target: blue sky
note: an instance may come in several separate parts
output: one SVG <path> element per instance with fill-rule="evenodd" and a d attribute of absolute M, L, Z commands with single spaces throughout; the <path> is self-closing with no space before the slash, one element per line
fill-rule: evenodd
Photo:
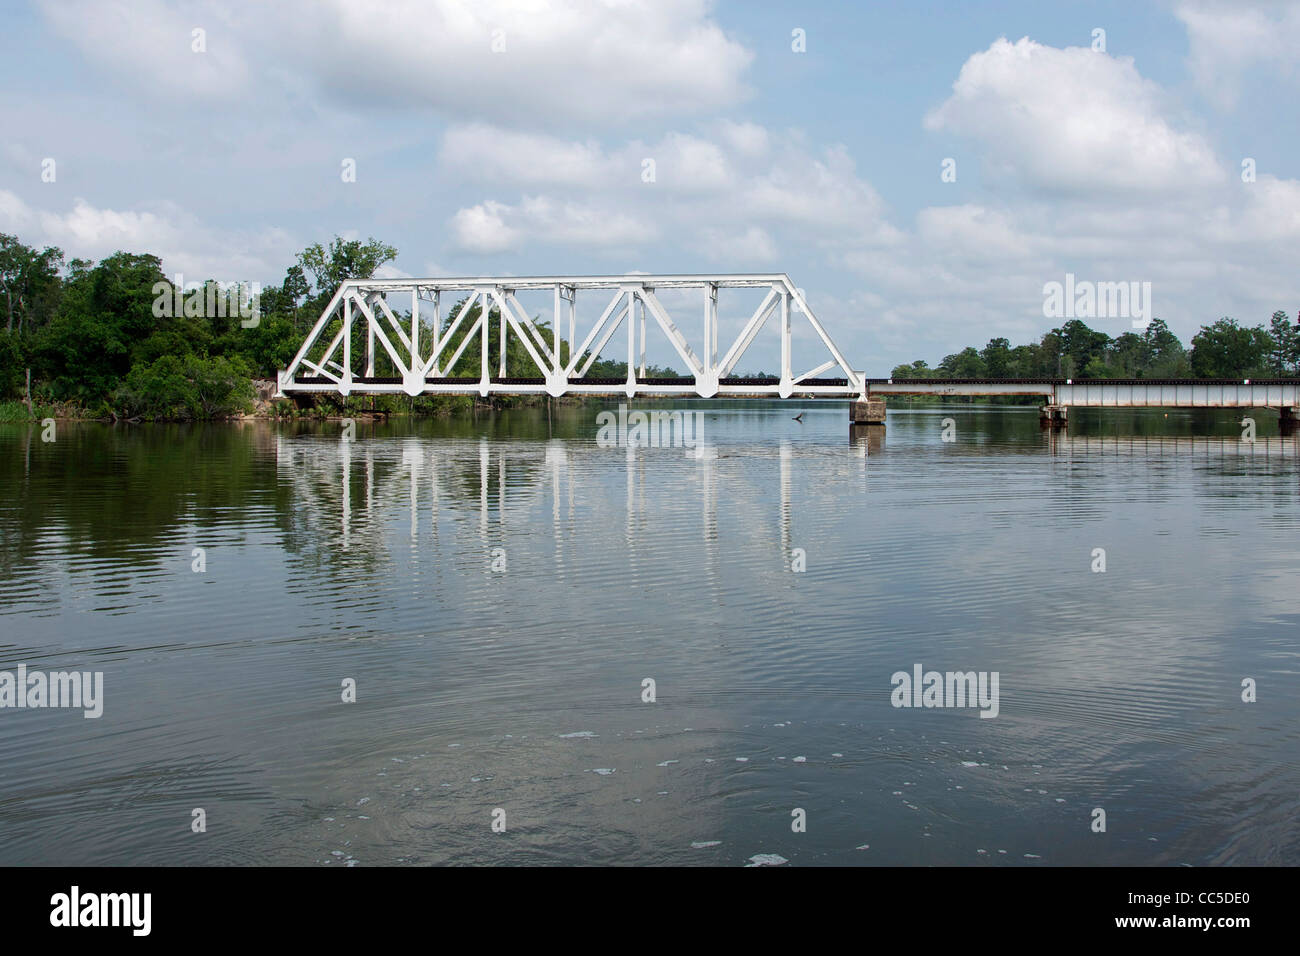
<path fill-rule="evenodd" d="M 1224 314 L 1251 325 L 1299 307 L 1300 183 L 1296 121 L 1300 4 L 1195 0 L 1143 3 L 823 3 L 659 2 L 283 0 L 279 3 L 53 0 L 5 7 L 0 75 L 0 230 L 89 259 L 120 250 L 155 253 L 188 279 L 279 281 L 298 249 L 335 234 L 378 237 L 400 249 L 391 275 L 508 275 L 649 272 L 786 272 L 806 291 L 811 307 L 858 366 L 873 374 L 1003 335 L 1019 345 L 1060 322 L 1043 316 L 1043 286 L 1071 272 L 1083 280 L 1152 282 L 1154 309 L 1183 339 Z M 1113 317 L 1090 323 L 1116 335 L 1130 323 Z M 943 159 L 956 160 L 956 182 L 940 181 Z M 343 182 L 341 163 L 356 160 L 356 182 Z M 794 29 L 806 33 L 806 52 L 792 51 Z M 55 181 L 42 181 L 43 160 L 55 160 Z M 643 182 L 644 159 L 655 160 L 655 182 Z M 1254 181 L 1242 181 L 1244 158 L 1255 161 Z M 1093 49 L 1095 28 L 1105 30 L 1105 51 Z M 204 51 L 194 51 L 193 29 L 203 29 Z"/>

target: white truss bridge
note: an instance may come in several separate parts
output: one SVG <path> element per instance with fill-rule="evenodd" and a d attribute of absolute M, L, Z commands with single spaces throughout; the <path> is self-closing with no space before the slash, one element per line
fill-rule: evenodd
<path fill-rule="evenodd" d="M 446 394 L 624 394 L 630 398 L 640 394 L 715 396 L 821 396 L 866 399 L 866 376 L 852 368 L 787 275 L 628 275 L 616 276 L 503 277 L 348 280 L 341 285 L 287 368 L 278 374 L 279 393 Z M 764 298 L 719 360 L 719 289 L 766 289 Z M 779 378 L 740 379 L 732 373 L 773 316 L 779 326 L 781 364 Z M 826 362 L 796 375 L 791 362 L 792 325 L 806 321 L 825 350 Z M 673 347 L 684 370 L 682 379 L 646 377 L 647 327 Z M 622 326 L 626 339 L 627 380 L 589 379 L 586 374 Z M 549 342 L 519 303 L 516 292 L 551 292 L 554 309 Z M 676 320 L 658 296 L 667 289 L 681 302 L 680 289 L 700 292 L 700 310 L 687 320 L 679 307 Z M 506 347 L 513 335 L 535 364 L 534 377 L 509 376 Z M 580 295 L 605 304 L 580 339 L 577 301 Z M 410 315 L 399 318 L 386 301 L 389 295 L 410 296 Z M 478 370 L 460 364 L 468 347 L 478 341 Z M 391 374 L 375 375 L 379 348 L 393 366 Z M 495 357 L 490 354 L 489 335 L 494 319 L 498 325 Z M 364 335 L 365 346 L 354 347 L 354 326 Z M 684 329 L 696 331 L 695 349 Z"/>

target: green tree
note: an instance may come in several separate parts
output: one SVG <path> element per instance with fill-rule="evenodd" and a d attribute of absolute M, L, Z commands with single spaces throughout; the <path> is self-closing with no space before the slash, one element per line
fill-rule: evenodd
<path fill-rule="evenodd" d="M 910 364 L 903 364 L 895 367 L 892 371 L 890 377 L 896 379 L 920 379 L 936 377 L 935 370 L 931 369 L 925 361 L 919 359 Z"/>
<path fill-rule="evenodd" d="M 1190 377 L 1192 373 L 1187 353 L 1179 339 L 1168 328 L 1163 319 L 1155 318 L 1150 321 L 1142 334 L 1146 351 L 1145 361 L 1140 378 L 1177 378 Z"/>
<path fill-rule="evenodd" d="M 33 331 L 45 324 L 53 313 L 60 290 L 59 272 L 63 264 L 63 252 L 56 247 L 48 247 L 39 251 L 22 243 L 14 236 L 0 233 L 0 304 L 5 308 L 5 332 L 21 334 L 26 330 Z"/>
<path fill-rule="evenodd" d="M 979 352 L 971 346 L 958 353 L 946 356 L 939 365 L 939 369 L 945 377 L 959 378 L 978 379 L 986 377 L 986 371 L 984 361 Z"/>
<path fill-rule="evenodd" d="M 1007 378 L 1029 378 L 1044 377 L 1047 373 L 1041 367 L 1040 347 L 1035 344 L 1025 344 L 1012 349 L 1008 358 L 1008 369 Z"/>
<path fill-rule="evenodd" d="M 1286 312 L 1278 310 L 1272 314 L 1269 332 L 1270 339 L 1269 360 L 1270 369 L 1276 376 L 1282 376 L 1295 369 L 1300 362 L 1300 328 L 1291 323 Z"/>
<path fill-rule="evenodd" d="M 1087 369 L 1094 359 L 1099 359 L 1104 363 L 1111 340 L 1106 333 L 1094 330 L 1077 318 L 1066 323 L 1059 329 L 1053 330 L 1060 338 L 1062 353 L 1071 359 L 1074 369 L 1082 370 L 1082 377 L 1088 377 Z"/>
<path fill-rule="evenodd" d="M 987 377 L 993 379 L 1002 379 L 1010 377 L 1011 353 L 1009 339 L 1000 337 L 990 339 L 980 354 L 984 365 Z"/>
<path fill-rule="evenodd" d="M 303 289 L 299 279 L 305 282 L 305 273 L 310 273 L 314 290 L 314 311 L 320 311 L 342 282 L 351 279 L 371 278 L 380 266 L 396 258 L 396 248 L 371 238 L 363 243 L 359 240 L 345 240 L 336 235 L 327 248 L 318 242 L 307 247 L 298 257 L 299 272 L 286 277 L 286 285 L 292 294 Z"/>
<path fill-rule="evenodd" d="M 93 267 L 81 260 L 74 261 L 72 271 L 65 283 L 60 308 L 37 341 L 36 352 L 43 376 L 47 379 L 55 398 L 97 402 L 110 393 L 130 370 L 134 353 L 144 358 L 154 346 L 146 343 L 155 332 L 164 334 L 181 319 L 154 316 L 155 286 L 166 283 L 158 257 L 118 252 Z"/>
<path fill-rule="evenodd" d="M 297 328 L 298 312 L 301 300 L 305 300 L 310 295 L 311 287 L 305 276 L 303 268 L 299 263 L 289 267 L 279 291 L 287 300 L 287 306 L 284 310 L 292 315 L 294 327 Z M 393 256 L 397 255 L 394 249 Z"/>
<path fill-rule="evenodd" d="M 1249 328 L 1239 326 L 1233 318 L 1225 317 L 1210 325 L 1203 327 L 1192 340 L 1191 366 L 1195 375 L 1201 378 L 1241 378 L 1266 371 L 1271 340 L 1263 327 Z"/>
<path fill-rule="evenodd" d="M 1109 349 L 1106 364 L 1111 375 L 1087 377 L 1140 378 L 1148 365 L 1150 351 L 1145 337 L 1132 332 L 1125 332 L 1113 340 Z"/>

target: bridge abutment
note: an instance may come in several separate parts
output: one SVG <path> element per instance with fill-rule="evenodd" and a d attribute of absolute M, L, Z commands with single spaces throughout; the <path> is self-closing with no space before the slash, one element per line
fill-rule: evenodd
<path fill-rule="evenodd" d="M 1045 428 L 1058 429 L 1066 428 L 1068 423 L 1068 406 L 1048 404 L 1040 407 L 1040 425 Z"/>
<path fill-rule="evenodd" d="M 869 399 L 865 401 L 853 401 L 850 405 L 850 425 L 873 425 L 884 426 L 886 417 L 886 402 L 882 399 Z"/>
<path fill-rule="evenodd" d="M 1300 420 L 1300 408 L 1294 407 L 1284 406 L 1279 409 L 1280 413 L 1279 428 L 1282 435 L 1290 435 L 1295 433 L 1298 420 Z"/>

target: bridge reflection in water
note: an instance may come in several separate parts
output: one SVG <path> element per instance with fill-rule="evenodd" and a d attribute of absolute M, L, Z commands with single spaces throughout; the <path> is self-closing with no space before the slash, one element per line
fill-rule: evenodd
<path fill-rule="evenodd" d="M 576 508 L 609 511 L 609 486 L 584 488 L 584 475 L 595 475 L 594 458 L 622 458 L 624 477 L 622 531 L 634 561 L 637 538 L 646 531 L 646 482 L 662 484 L 663 470 L 656 465 L 671 460 L 675 481 L 681 481 L 680 464 L 693 470 L 693 481 L 679 492 L 700 496 L 700 535 L 713 546 L 719 539 L 720 478 L 728 459 L 773 459 L 771 473 L 780 491 L 776 514 L 764 513 L 765 494 L 758 488 L 733 488 L 725 497 L 727 517 L 747 528 L 777 527 L 780 550 L 788 558 L 793 545 L 795 459 L 802 454 L 790 440 L 768 445 L 719 447 L 703 442 L 691 449 L 636 448 L 617 449 L 559 439 L 536 443 L 536 455 L 520 451 L 533 446 L 516 442 L 367 438 L 348 441 L 318 437 L 275 436 L 276 469 L 291 482 L 299 514 L 317 536 L 333 526 L 341 549 L 386 547 L 392 516 L 404 498 L 410 539 L 415 543 L 423 521 L 435 541 L 444 523 L 453 521 L 455 534 L 476 533 L 486 548 L 502 543 L 513 526 L 522 529 L 529 520 L 524 515 L 549 499 L 556 558 L 563 558 L 567 530 L 574 526 Z M 806 456 L 823 474 L 830 467 L 843 478 L 852 473 L 866 479 L 869 443 L 863 439 L 835 449 L 816 448 Z M 726 475 L 729 483 L 750 483 L 749 475 L 734 469 Z M 618 516 L 609 513 L 606 526 L 617 526 Z"/>
<path fill-rule="evenodd" d="M 1246 459 L 1295 459 L 1300 452 L 1300 435 L 1257 437 L 1250 441 L 1236 436 L 1197 436 L 1117 435 L 1078 435 L 1060 431 L 1043 432 L 1052 455 L 1105 456 L 1138 456 L 1155 459 L 1166 458 L 1223 458 L 1235 456 Z"/>
<path fill-rule="evenodd" d="M 292 486 L 299 516 L 314 535 L 337 543 L 342 550 L 388 548 L 393 516 L 404 512 L 412 548 L 424 530 L 435 542 L 449 523 L 453 535 L 477 534 L 487 556 L 514 531 L 536 526 L 539 505 L 549 504 L 555 560 L 563 563 L 578 509 L 598 514 L 605 527 L 620 527 L 635 569 L 638 538 L 652 531 L 653 508 L 647 509 L 647 487 L 676 494 L 697 494 L 700 505 L 699 534 L 709 549 L 708 567 L 717 573 L 720 505 L 728 521 L 756 543 L 776 544 L 787 565 L 796 544 L 795 505 L 842 505 L 842 490 L 818 492 L 819 482 L 799 481 L 802 500 L 795 502 L 796 479 L 814 473 L 829 480 L 856 477 L 864 495 L 869 487 L 868 463 L 873 456 L 895 469 L 925 466 L 917 450 L 975 458 L 1042 453 L 1056 459 L 1083 461 L 1122 457 L 1151 461 L 1186 460 L 1294 461 L 1300 454 L 1300 437 L 1271 435 L 1248 441 L 1236 436 L 1082 435 L 1043 430 L 1029 446 L 967 442 L 944 443 L 896 435 L 889 455 L 883 426 L 854 426 L 847 446 L 798 442 L 716 445 L 704 442 L 692 449 L 604 448 L 587 441 L 559 439 L 525 443 L 486 440 L 361 437 L 351 441 L 318 436 L 274 436 L 277 469 Z M 755 460 L 771 459 L 770 475 L 780 494 L 776 501 L 753 477 Z M 609 464 L 621 458 L 623 495 L 610 495 Z M 729 459 L 746 461 L 746 469 L 730 467 Z"/>

